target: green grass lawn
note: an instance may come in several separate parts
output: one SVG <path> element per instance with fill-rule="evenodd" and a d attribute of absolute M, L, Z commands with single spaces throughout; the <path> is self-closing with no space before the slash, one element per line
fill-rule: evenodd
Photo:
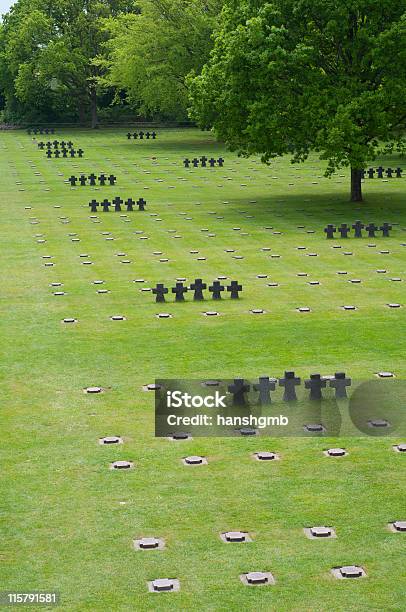
<path fill-rule="evenodd" d="M 58 131 L 56 138 L 70 139 L 85 150 L 84 159 L 48 160 L 24 131 L 0 133 L 2 260 L 1 272 L 2 420 L 0 590 L 60 590 L 63 610 L 312 611 L 404 610 L 405 534 L 389 532 L 387 522 L 406 519 L 404 456 L 391 448 L 405 438 L 287 439 L 198 438 L 178 443 L 154 437 L 154 395 L 141 389 L 156 378 L 195 378 L 279 376 L 288 368 L 303 376 L 344 371 L 355 379 L 370 379 L 381 370 L 394 372 L 397 380 L 406 377 L 405 290 L 406 178 L 364 182 L 365 203 L 358 206 L 348 203 L 348 170 L 328 180 L 317 158 L 295 167 L 283 158 L 266 168 L 258 159 L 241 159 L 214 142 L 212 135 L 194 130 L 160 130 L 156 141 L 127 141 L 124 130 Z M 212 282 L 219 274 L 243 283 L 242 299 L 193 303 L 189 293 L 184 303 L 155 304 L 152 294 L 140 290 L 161 281 L 171 288 L 178 276 Z M 352 223 L 356 220 L 396 223 L 390 238 L 326 241 L 323 229 L 326 223 Z M 98 214 L 99 224 L 90 218 L 88 201 L 117 196 L 147 199 L 146 212 Z M 71 187 L 63 182 L 71 173 L 112 172 L 118 177 L 116 187 Z M 225 157 L 225 168 L 184 170 L 183 158 L 202 154 Z M 238 575 L 253 570 L 272 571 L 276 585 L 246 588 Z M 179 593 L 150 594 L 146 581 L 162 577 L 179 578 L 182 587 Z M 353 581 L 333 579 L 330 568 L 349 564 L 363 565 L 368 577 Z M 303 527 L 327 524 L 335 527 L 338 538 L 322 541 L 306 539 Z M 134 551 L 131 541 L 141 536 L 164 537 L 165 551 Z M 249 531 L 254 541 L 239 545 L 223 544 L 218 533 L 230 530 Z M 193 453 L 207 456 L 210 464 L 197 469 L 185 468 L 180 459 Z M 250 457 L 257 450 L 278 451 L 281 461 L 260 463 Z M 136 468 L 127 472 L 109 471 L 109 464 L 119 458 L 134 461 Z M 345 446 L 350 454 L 340 459 L 326 458 L 321 451 L 330 446 Z M 118 447 L 100 447 L 99 437 L 120 434 L 125 442 Z M 82 389 L 96 385 L 106 388 L 101 395 L 87 396 Z M 390 156 L 373 164 L 396 167 L 402 160 Z M 61 282 L 66 295 L 54 297 L 51 282 Z M 95 279 L 102 279 L 109 294 L 98 294 Z M 215 308 L 222 316 L 207 318 L 201 312 Z M 161 311 L 172 313 L 172 319 L 160 320 L 154 316 Z M 64 317 L 77 317 L 76 325 L 62 324 Z M 266 310 L 264 315 L 249 314 L 254 307 Z M 358 306 L 354 313 L 341 308 L 346 304 Z M 110 321 L 115 314 L 126 316 L 126 321 Z M 296 312 L 301 305 L 312 308 L 310 313 Z M 391 302 L 403 304 L 403 309 L 389 309 Z M 347 282 L 351 277 L 362 279 L 361 285 Z M 93 265 L 82 265 L 84 253 Z"/>

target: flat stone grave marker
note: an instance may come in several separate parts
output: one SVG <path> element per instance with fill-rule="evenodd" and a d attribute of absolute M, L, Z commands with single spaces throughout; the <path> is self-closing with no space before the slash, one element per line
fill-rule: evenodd
<path fill-rule="evenodd" d="M 254 572 L 249 572 L 245 574 L 241 574 L 240 577 L 241 581 L 247 586 L 258 586 L 275 585 L 275 579 L 272 574 L 273 573 L 268 572 L 256 571 L 252 571 Z"/>
<path fill-rule="evenodd" d="M 135 549 L 140 550 L 161 550 L 165 548 L 165 544 L 164 540 L 160 538 L 150 537 L 143 537 L 133 541 Z"/>
<path fill-rule="evenodd" d="M 107 436 L 99 439 L 99 444 L 102 445 L 108 445 L 123 444 L 123 440 L 121 437 L 117 436 Z"/>
<path fill-rule="evenodd" d="M 120 460 L 119 460 L 110 464 L 110 469 L 115 470 L 126 470 L 131 469 L 134 467 L 134 463 L 130 461 Z"/>
<path fill-rule="evenodd" d="M 331 527 L 321 526 L 314 526 L 316 527 L 304 528 L 304 532 L 309 539 L 325 539 L 336 538 L 335 530 Z"/>
<path fill-rule="evenodd" d="M 323 452 L 326 456 L 331 457 L 340 457 L 348 455 L 348 453 L 345 449 L 341 448 L 331 448 L 324 451 Z"/>
<path fill-rule="evenodd" d="M 349 566 L 345 566 L 334 568 L 332 568 L 331 572 L 335 578 L 340 579 L 356 579 L 366 577 L 366 572 L 361 566 L 351 565 Z"/>
<path fill-rule="evenodd" d="M 160 579 L 156 579 L 148 582 L 148 588 L 149 592 L 157 593 L 164 592 L 178 592 L 180 589 L 180 583 L 178 579 L 173 579 L 164 578 Z"/>
<path fill-rule="evenodd" d="M 273 452 L 265 451 L 255 452 L 254 455 L 255 459 L 259 461 L 270 461 L 279 460 L 280 458 L 278 454 Z"/>
<path fill-rule="evenodd" d="M 194 466 L 207 465 L 208 463 L 207 459 L 205 457 L 201 456 L 189 456 L 182 459 L 183 464 L 187 466 Z"/>
<path fill-rule="evenodd" d="M 390 524 L 388 525 L 391 531 L 396 532 L 402 532 L 406 533 L 406 521 L 402 521 L 398 520 L 392 523 L 388 523 Z"/>
<path fill-rule="evenodd" d="M 221 540 L 226 543 L 244 543 L 253 541 L 248 532 L 235 531 L 225 532 L 220 534 Z"/>

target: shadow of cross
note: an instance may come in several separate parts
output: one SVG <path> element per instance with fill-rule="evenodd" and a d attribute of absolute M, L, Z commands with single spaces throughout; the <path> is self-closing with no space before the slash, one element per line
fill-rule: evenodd
<path fill-rule="evenodd" d="M 230 285 L 228 286 L 227 287 L 227 291 L 230 292 L 230 298 L 233 299 L 237 299 L 239 298 L 239 294 L 242 290 L 242 285 L 239 284 L 238 281 L 231 281 Z"/>
<path fill-rule="evenodd" d="M 203 289 L 204 291 L 207 287 L 207 283 L 203 283 L 202 279 L 198 278 L 190 285 L 190 290 L 194 291 L 193 300 L 196 301 L 200 301 L 204 300 Z"/>
<path fill-rule="evenodd" d="M 259 392 L 259 405 L 267 405 L 271 403 L 271 396 L 270 391 L 274 391 L 276 386 L 276 379 L 271 379 L 267 376 L 262 376 L 258 378 L 259 382 L 254 384 L 253 387 L 254 390 Z"/>
<path fill-rule="evenodd" d="M 89 204 L 89 206 L 91 210 L 91 212 L 97 212 L 97 208 L 99 204 L 98 203 L 95 199 L 92 199 Z"/>
<path fill-rule="evenodd" d="M 312 400 L 318 400 L 322 399 L 322 389 L 326 387 L 327 381 L 322 379 L 320 374 L 311 374 L 310 379 L 304 380 L 305 388 L 310 390 L 309 398 Z"/>
<path fill-rule="evenodd" d="M 295 373 L 292 371 L 285 371 L 285 377 L 280 379 L 279 380 L 279 385 L 284 387 L 283 401 L 296 401 L 297 399 L 296 391 L 295 387 L 301 384 L 301 380 L 299 377 L 295 377 Z"/>
<path fill-rule="evenodd" d="M 176 287 L 173 287 L 171 291 L 175 294 L 175 301 L 178 302 L 185 301 L 184 299 L 184 295 L 188 290 L 188 288 L 184 286 L 182 282 L 177 282 L 175 286 Z"/>
<path fill-rule="evenodd" d="M 233 396 L 233 406 L 245 406 L 247 403 L 245 394 L 250 390 L 250 385 L 245 383 L 244 379 L 240 378 L 235 378 L 233 384 L 228 386 L 228 390 Z"/>
<path fill-rule="evenodd" d="M 217 300 L 221 299 L 221 292 L 223 292 L 225 288 L 223 285 L 221 285 L 220 281 L 214 281 L 212 286 L 209 286 L 209 290 L 212 294 L 212 298 L 213 300 Z"/>
<path fill-rule="evenodd" d="M 160 303 L 165 302 L 165 296 L 168 292 L 168 288 L 165 287 L 163 283 L 158 283 L 155 288 L 152 289 L 152 293 L 157 296 L 156 297 L 156 303 Z"/>
<path fill-rule="evenodd" d="M 335 389 L 335 398 L 347 398 L 346 387 L 351 386 L 351 379 L 346 377 L 344 372 L 335 373 L 334 379 L 330 380 L 330 387 Z"/>

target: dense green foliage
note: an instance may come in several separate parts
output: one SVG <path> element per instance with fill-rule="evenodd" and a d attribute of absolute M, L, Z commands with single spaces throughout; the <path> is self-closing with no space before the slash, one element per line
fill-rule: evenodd
<path fill-rule="evenodd" d="M 344 165 L 353 168 L 352 199 L 361 199 L 359 170 L 379 153 L 379 142 L 389 143 L 388 148 L 405 149 L 405 140 L 399 136 L 406 123 L 406 0 L 395 2 L 388 0 L 276 0 L 269 2 L 254 0 L 227 0 L 210 61 L 204 68 L 201 75 L 191 81 L 192 117 L 202 125 L 214 126 L 216 133 L 232 148 L 246 154 L 261 153 L 265 161 L 291 151 L 295 161 L 306 159 L 311 148 L 319 151 L 321 159 L 327 160 L 327 175 Z"/>

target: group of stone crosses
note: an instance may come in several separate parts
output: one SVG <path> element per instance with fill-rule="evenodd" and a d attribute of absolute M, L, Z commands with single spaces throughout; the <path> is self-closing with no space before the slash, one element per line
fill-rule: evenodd
<path fill-rule="evenodd" d="M 44 128 L 40 127 L 42 128 L 31 128 L 27 129 L 27 132 L 29 135 L 34 134 L 53 134 L 55 133 L 55 129 L 53 127 L 51 128 L 46 127 Z"/>
<path fill-rule="evenodd" d="M 393 178 L 395 173 L 396 178 L 402 178 L 402 174 L 403 170 L 399 167 L 395 169 L 390 168 L 390 167 L 385 170 L 381 165 L 376 170 L 372 167 L 367 170 L 362 170 L 362 178 L 365 179 L 367 174 L 369 179 L 373 179 L 376 171 L 377 178 L 382 179 L 384 178 L 384 172 L 387 178 Z"/>
<path fill-rule="evenodd" d="M 61 157 L 65 158 L 69 157 L 74 158 L 77 153 L 77 157 L 82 158 L 84 152 L 81 148 L 74 150 L 72 141 L 67 142 L 63 141 L 54 140 L 53 142 L 49 142 L 49 141 L 45 143 L 41 141 L 36 144 L 40 150 L 44 150 L 46 147 L 46 155 L 49 160 L 53 154 L 56 159 Z M 59 144 L 62 147 L 59 150 Z M 54 149 L 52 152 L 52 148 Z"/>
<path fill-rule="evenodd" d="M 207 289 L 207 285 L 203 280 L 199 278 L 194 281 L 189 287 L 184 286 L 183 282 L 177 282 L 171 291 L 175 296 L 175 302 L 181 302 L 185 301 L 184 294 L 190 290 L 194 292 L 193 299 L 195 301 L 200 301 L 204 300 L 203 290 Z M 242 285 L 237 282 L 239 281 L 231 281 L 229 286 L 225 287 L 221 282 L 217 280 L 212 285 L 208 287 L 209 292 L 212 294 L 212 299 L 217 300 L 221 299 L 221 294 L 226 288 L 230 295 L 231 299 L 239 299 L 239 294 L 242 290 Z M 156 302 L 159 303 L 165 302 L 165 295 L 169 293 L 169 289 L 163 285 L 165 284 L 159 283 L 152 289 L 152 293 L 156 296 Z"/>
<path fill-rule="evenodd" d="M 144 135 L 146 139 L 150 139 L 151 138 L 155 140 L 157 135 L 155 131 L 151 132 L 147 131 L 148 132 L 139 131 L 141 132 L 136 132 L 132 133 L 128 132 L 127 135 L 127 139 L 129 139 L 130 140 L 133 136 L 133 139 L 144 139 Z"/>
<path fill-rule="evenodd" d="M 275 391 L 277 384 L 284 389 L 283 398 L 285 402 L 297 401 L 296 387 L 301 386 L 301 378 L 295 376 L 295 372 L 291 371 L 286 371 L 284 377 L 279 379 L 273 378 L 266 376 L 259 377 L 258 383 L 252 385 L 253 390 L 259 392 L 259 403 L 263 405 L 267 405 L 271 403 L 271 391 Z M 323 377 L 319 374 L 311 374 L 309 378 L 304 380 L 305 389 L 309 390 L 309 399 L 314 400 L 319 400 L 323 399 L 322 390 L 326 388 L 328 382 L 330 388 L 335 389 L 335 398 L 342 399 L 347 397 L 346 387 L 351 386 L 351 379 L 346 377 L 345 372 L 338 372 L 332 377 Z M 228 390 L 233 396 L 233 404 L 240 406 L 246 405 L 246 394 L 250 391 L 251 387 L 244 379 L 237 378 L 232 385 L 228 385 Z"/>
<path fill-rule="evenodd" d="M 80 186 L 86 186 L 87 184 L 90 186 L 96 186 L 96 180 L 98 180 L 101 186 L 105 186 L 107 181 L 109 185 L 114 186 L 117 179 L 117 177 L 112 174 L 108 177 L 103 173 L 98 177 L 93 173 L 88 176 L 82 174 L 78 177 L 73 175 L 69 177 L 68 181 L 71 185 L 71 187 L 75 187 L 78 182 Z M 89 180 L 89 183 L 86 182 Z"/>
<path fill-rule="evenodd" d="M 379 227 L 373 223 L 366 225 L 360 221 L 356 221 L 352 226 L 344 223 L 337 228 L 332 224 L 328 224 L 324 229 L 327 239 L 333 239 L 336 232 L 339 232 L 341 238 L 348 238 L 348 235 L 352 228 L 354 231 L 354 238 L 363 238 L 362 231 L 364 228 L 368 233 L 369 238 L 376 237 L 376 231 L 382 231 L 382 237 L 390 237 L 389 233 L 393 226 L 386 222 Z"/>
<path fill-rule="evenodd" d="M 199 161 L 201 167 L 207 167 L 207 161 L 212 169 L 216 165 L 216 161 L 219 167 L 223 167 L 225 160 L 221 157 L 217 160 L 213 158 L 208 159 L 205 155 L 200 158 L 195 158 L 191 160 L 187 158 L 183 161 L 185 168 L 190 168 L 190 163 L 195 168 L 199 167 Z"/>
<path fill-rule="evenodd" d="M 105 199 L 102 201 L 100 203 L 93 199 L 89 204 L 91 212 L 98 212 L 98 206 L 100 206 L 103 212 L 110 212 L 110 207 L 113 206 L 115 212 L 119 212 L 122 210 L 121 205 L 124 204 L 128 212 L 134 210 L 134 206 L 137 205 L 140 212 L 145 210 L 146 201 L 141 197 L 136 203 L 132 198 L 129 198 L 124 202 L 121 198 L 117 196 L 110 202 L 109 200 Z"/>

